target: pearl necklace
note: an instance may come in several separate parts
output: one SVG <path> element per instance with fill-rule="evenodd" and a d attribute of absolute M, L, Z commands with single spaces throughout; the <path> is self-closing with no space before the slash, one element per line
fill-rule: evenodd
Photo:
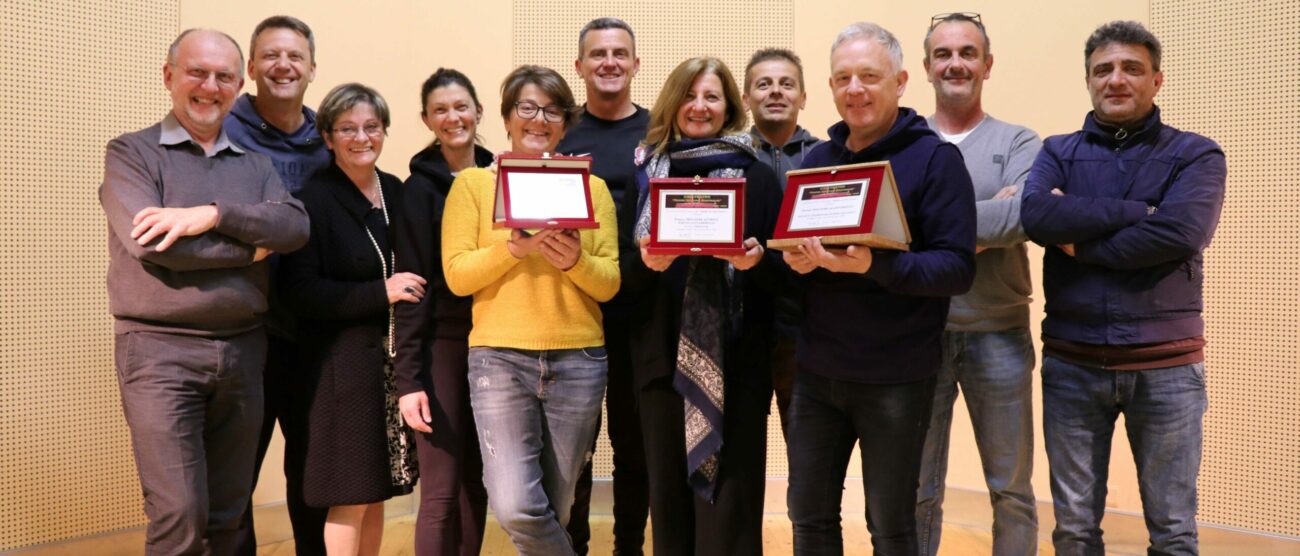
<path fill-rule="evenodd" d="M 375 249 L 381 263 L 381 280 L 386 281 L 391 276 L 384 253 L 370 229 L 363 221 L 362 226 Z M 393 304 L 388 305 L 388 333 L 386 339 L 386 350 L 390 359 L 395 357 L 395 346 L 394 342 L 395 326 L 395 318 Z M 391 225 L 386 207 L 386 203 L 383 194 L 382 183 L 376 170 L 374 174 L 379 201 L 379 206 L 383 215 L 386 227 Z M 395 267 L 395 254 L 389 253 L 392 259 Z"/>

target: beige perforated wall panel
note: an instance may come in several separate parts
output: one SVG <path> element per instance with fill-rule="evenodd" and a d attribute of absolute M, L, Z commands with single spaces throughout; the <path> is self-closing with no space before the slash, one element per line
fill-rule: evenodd
<path fill-rule="evenodd" d="M 176 2 L 129 0 L 6 0 L 0 3 L 0 32 L 4 50 L 0 62 L 0 258 L 0 550 L 9 549 L 141 525 L 144 519 L 128 434 L 121 412 L 112 360 L 111 327 L 104 282 L 107 263 L 106 226 L 97 201 L 97 188 L 102 178 L 104 144 L 115 135 L 149 125 L 167 112 L 167 97 L 161 83 L 161 68 L 169 41 L 178 29 Z"/>
<path fill-rule="evenodd" d="M 1260 1 L 1152 0 L 1151 25 L 1164 44 L 1165 85 L 1157 99 L 1166 120 L 1176 127 L 1201 133 L 1218 141 L 1227 155 L 1229 173 L 1224 211 L 1206 264 L 1207 372 L 1210 407 L 1205 419 L 1204 456 L 1200 479 L 1200 519 L 1210 523 L 1300 536 L 1300 341 L 1300 150 L 1300 64 L 1300 4 L 1294 0 Z"/>
<path fill-rule="evenodd" d="M 567 79 L 579 103 L 585 100 L 585 88 L 573 65 L 578 53 L 578 33 L 594 17 L 611 16 L 627 21 L 636 33 L 640 70 L 632 85 L 633 102 L 649 109 L 653 106 L 661 86 L 673 68 L 688 58 L 705 55 L 718 57 L 728 65 L 740 85 L 746 63 L 754 51 L 766 47 L 794 47 L 794 4 L 792 0 L 743 0 L 724 2 L 701 2 L 693 0 L 664 0 L 656 2 L 634 2 L 583 0 L 514 0 L 513 5 L 513 61 L 515 65 L 538 64 L 553 68 Z M 768 476 L 786 476 L 788 472 L 785 449 L 774 404 L 769 422 Z M 593 473 L 598 477 L 609 477 L 612 470 L 612 453 L 603 426 L 594 458 Z"/>

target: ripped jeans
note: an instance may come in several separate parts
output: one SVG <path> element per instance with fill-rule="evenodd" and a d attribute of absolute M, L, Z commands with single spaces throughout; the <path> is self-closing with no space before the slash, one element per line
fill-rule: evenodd
<path fill-rule="evenodd" d="M 604 346 L 577 349 L 537 351 L 473 346 L 469 351 L 469 389 L 483 463 L 483 478 L 491 508 L 521 555 L 574 555 L 565 527 L 574 496 L 574 488 L 593 443 L 607 378 L 607 356 Z"/>

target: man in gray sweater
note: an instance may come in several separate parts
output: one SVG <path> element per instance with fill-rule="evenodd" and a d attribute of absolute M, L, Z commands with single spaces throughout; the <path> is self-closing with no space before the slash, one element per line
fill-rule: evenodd
<path fill-rule="evenodd" d="M 996 556 L 1037 553 L 1037 518 L 1031 480 L 1033 453 L 1032 389 L 1033 349 L 1028 327 L 1028 308 L 1031 285 L 1023 233 L 1019 219 L 1019 191 L 1042 144 L 1037 134 L 1026 128 L 999 121 L 984 113 L 981 103 L 982 85 L 993 65 L 988 36 L 978 14 L 961 13 L 936 16 L 926 37 L 924 66 L 936 92 L 936 112 L 927 122 L 942 138 L 958 145 L 973 182 L 977 204 L 977 252 L 975 282 L 969 293 L 952 298 L 944 339 L 943 363 L 938 378 L 929 431 L 926 439 L 918 493 L 917 520 L 919 553 L 931 555 L 938 553 L 952 414 L 958 387 L 963 393 L 973 426 L 994 513 L 993 552 Z"/>
<path fill-rule="evenodd" d="M 243 151 L 229 140 L 221 126 L 243 83 L 243 57 L 238 45 L 227 35 L 209 30 L 186 30 L 171 44 L 162 74 L 174 107 L 159 124 L 112 139 L 107 146 L 104 180 L 98 194 L 108 222 L 110 259 L 107 284 L 115 335 L 115 361 L 124 414 L 129 427 L 148 520 L 145 551 L 149 554 L 233 553 L 233 536 L 251 496 L 253 465 L 263 410 L 262 370 L 267 348 L 260 315 L 267 309 L 268 254 L 299 249 L 308 239 L 308 219 L 303 206 L 286 192 L 268 157 Z"/>

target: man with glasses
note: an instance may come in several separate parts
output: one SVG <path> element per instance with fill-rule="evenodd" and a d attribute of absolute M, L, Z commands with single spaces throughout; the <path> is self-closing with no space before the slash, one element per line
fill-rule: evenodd
<path fill-rule="evenodd" d="M 262 371 L 267 350 L 261 315 L 267 310 L 268 254 L 295 250 L 307 242 L 308 222 L 304 207 L 287 193 L 267 156 L 246 152 L 231 142 L 222 125 L 243 83 L 242 53 L 232 38 L 216 31 L 191 29 L 181 33 L 170 46 L 162 77 L 171 94 L 172 110 L 160 123 L 109 141 L 99 199 L 108 220 L 110 261 L 107 283 L 115 335 L 115 361 L 124 413 L 130 432 L 147 515 L 146 550 L 147 554 L 234 553 L 237 549 L 236 531 L 249 504 L 263 403 Z"/>
<path fill-rule="evenodd" d="M 743 100 L 747 105 L 755 124 L 749 132 L 756 142 L 758 158 L 774 170 L 784 190 L 787 181 L 786 172 L 799 168 L 808 152 L 821 141 L 798 124 L 799 113 L 804 109 L 807 98 L 801 61 L 793 51 L 779 48 L 767 48 L 756 51 L 751 57 L 745 71 Z M 773 346 L 772 377 L 783 435 L 788 425 L 788 410 L 795 372 L 794 352 L 801 309 L 797 294 L 791 291 L 777 299 L 776 340 Z"/>
<path fill-rule="evenodd" d="M 586 102 L 578 122 L 567 132 L 558 147 L 561 153 L 593 157 L 593 173 L 606 181 L 618 212 L 619 261 L 639 260 L 639 250 L 632 236 L 637 202 L 633 157 L 637 144 L 644 138 L 649 122 L 649 111 L 631 102 L 630 84 L 639 69 L 634 33 L 627 23 L 614 17 L 601 17 L 588 22 L 579 33 L 579 54 L 574 66 L 586 85 Z M 637 306 L 635 289 L 625 282 L 616 297 L 601 305 L 609 369 L 606 395 L 607 433 L 613 450 L 614 528 L 614 553 L 626 556 L 641 554 L 649 508 L 648 480 L 632 370 L 629 328 Z M 586 554 L 590 537 L 589 516 L 592 482 L 590 457 L 578 482 L 567 528 L 578 555 Z"/>
<path fill-rule="evenodd" d="M 796 358 L 798 366 L 790 409 L 788 443 L 790 482 L 787 494 L 796 554 L 842 554 L 841 498 L 846 470 L 855 444 L 860 447 L 868 526 L 876 554 L 917 554 L 915 514 L 919 467 L 939 369 L 943 330 L 951 296 L 967 292 L 973 280 L 976 218 L 973 188 L 957 147 L 938 138 L 914 110 L 898 106 L 907 82 L 901 47 L 893 34 L 873 23 L 856 23 L 843 30 L 832 45 L 830 86 L 841 121 L 828 129 L 828 141 L 814 148 L 803 163 L 808 169 L 889 160 L 896 178 L 902 206 L 913 239 L 908 251 L 875 250 L 862 246 L 826 248 L 815 238 L 805 239 L 798 252 L 785 252 L 784 260 L 803 277 L 805 310 Z"/>
<path fill-rule="evenodd" d="M 1020 215 L 1029 238 L 1046 247 L 1042 269 L 1047 313 L 1042 325 L 1043 423 L 1056 522 L 1052 537 L 1057 554 L 1103 554 L 1101 523 L 1106 501 L 1106 483 L 1116 418 L 1122 413 L 1136 468 L 1152 554 L 1197 554 L 1196 485 L 1202 450 L 1202 419 L 1207 406 L 1202 309 L 1203 250 L 1210 244 L 1224 201 L 1226 166 L 1223 150 L 1211 139 L 1165 125 L 1153 100 L 1163 82 L 1160 41 L 1138 22 L 1118 21 L 1099 26 L 1085 43 L 1085 76 L 1093 107 L 1079 132 L 1047 138 L 1026 182 Z"/>
<path fill-rule="evenodd" d="M 1020 189 L 1042 142 L 1032 130 L 992 118 L 982 110 L 982 85 L 990 76 L 993 61 L 988 35 L 978 13 L 955 13 L 935 15 L 925 38 L 924 68 L 935 92 L 936 112 L 926 123 L 945 140 L 959 146 L 974 187 L 977 215 L 975 280 L 970 292 L 952 298 L 943 339 L 943 354 L 923 456 L 917 500 L 917 531 L 920 554 L 933 556 L 939 549 L 952 414 L 957 393 L 960 388 L 971 418 L 993 510 L 993 554 L 1000 555 L 1036 554 L 1038 545 L 1035 501 L 1031 483 L 1033 456 L 1032 383 L 1034 356 L 1028 327 L 1031 280 L 1020 220 Z"/>
<path fill-rule="evenodd" d="M 247 71 L 258 93 L 241 95 L 225 119 L 225 130 L 232 141 L 241 148 L 269 156 L 283 184 L 290 193 L 296 193 L 311 174 L 329 165 L 329 152 L 315 126 L 316 113 L 303 105 L 306 90 L 315 76 L 314 36 L 309 26 L 294 17 L 280 15 L 266 18 L 256 26 L 252 34 Z M 254 487 L 278 418 L 285 443 L 283 469 L 286 479 L 286 503 L 294 535 L 296 553 L 304 555 L 325 553 L 323 534 L 327 510 L 308 506 L 303 500 L 301 488 L 305 433 L 300 415 L 305 415 L 303 385 L 295 380 L 296 341 L 297 327 L 293 314 L 280 303 L 273 275 L 269 310 L 266 317 L 268 340 L 267 363 L 263 373 L 265 405 L 253 477 Z M 240 530 L 240 553 L 247 556 L 255 555 L 256 545 L 251 504 Z M 270 258 L 273 271 L 278 267 L 278 256 Z"/>

